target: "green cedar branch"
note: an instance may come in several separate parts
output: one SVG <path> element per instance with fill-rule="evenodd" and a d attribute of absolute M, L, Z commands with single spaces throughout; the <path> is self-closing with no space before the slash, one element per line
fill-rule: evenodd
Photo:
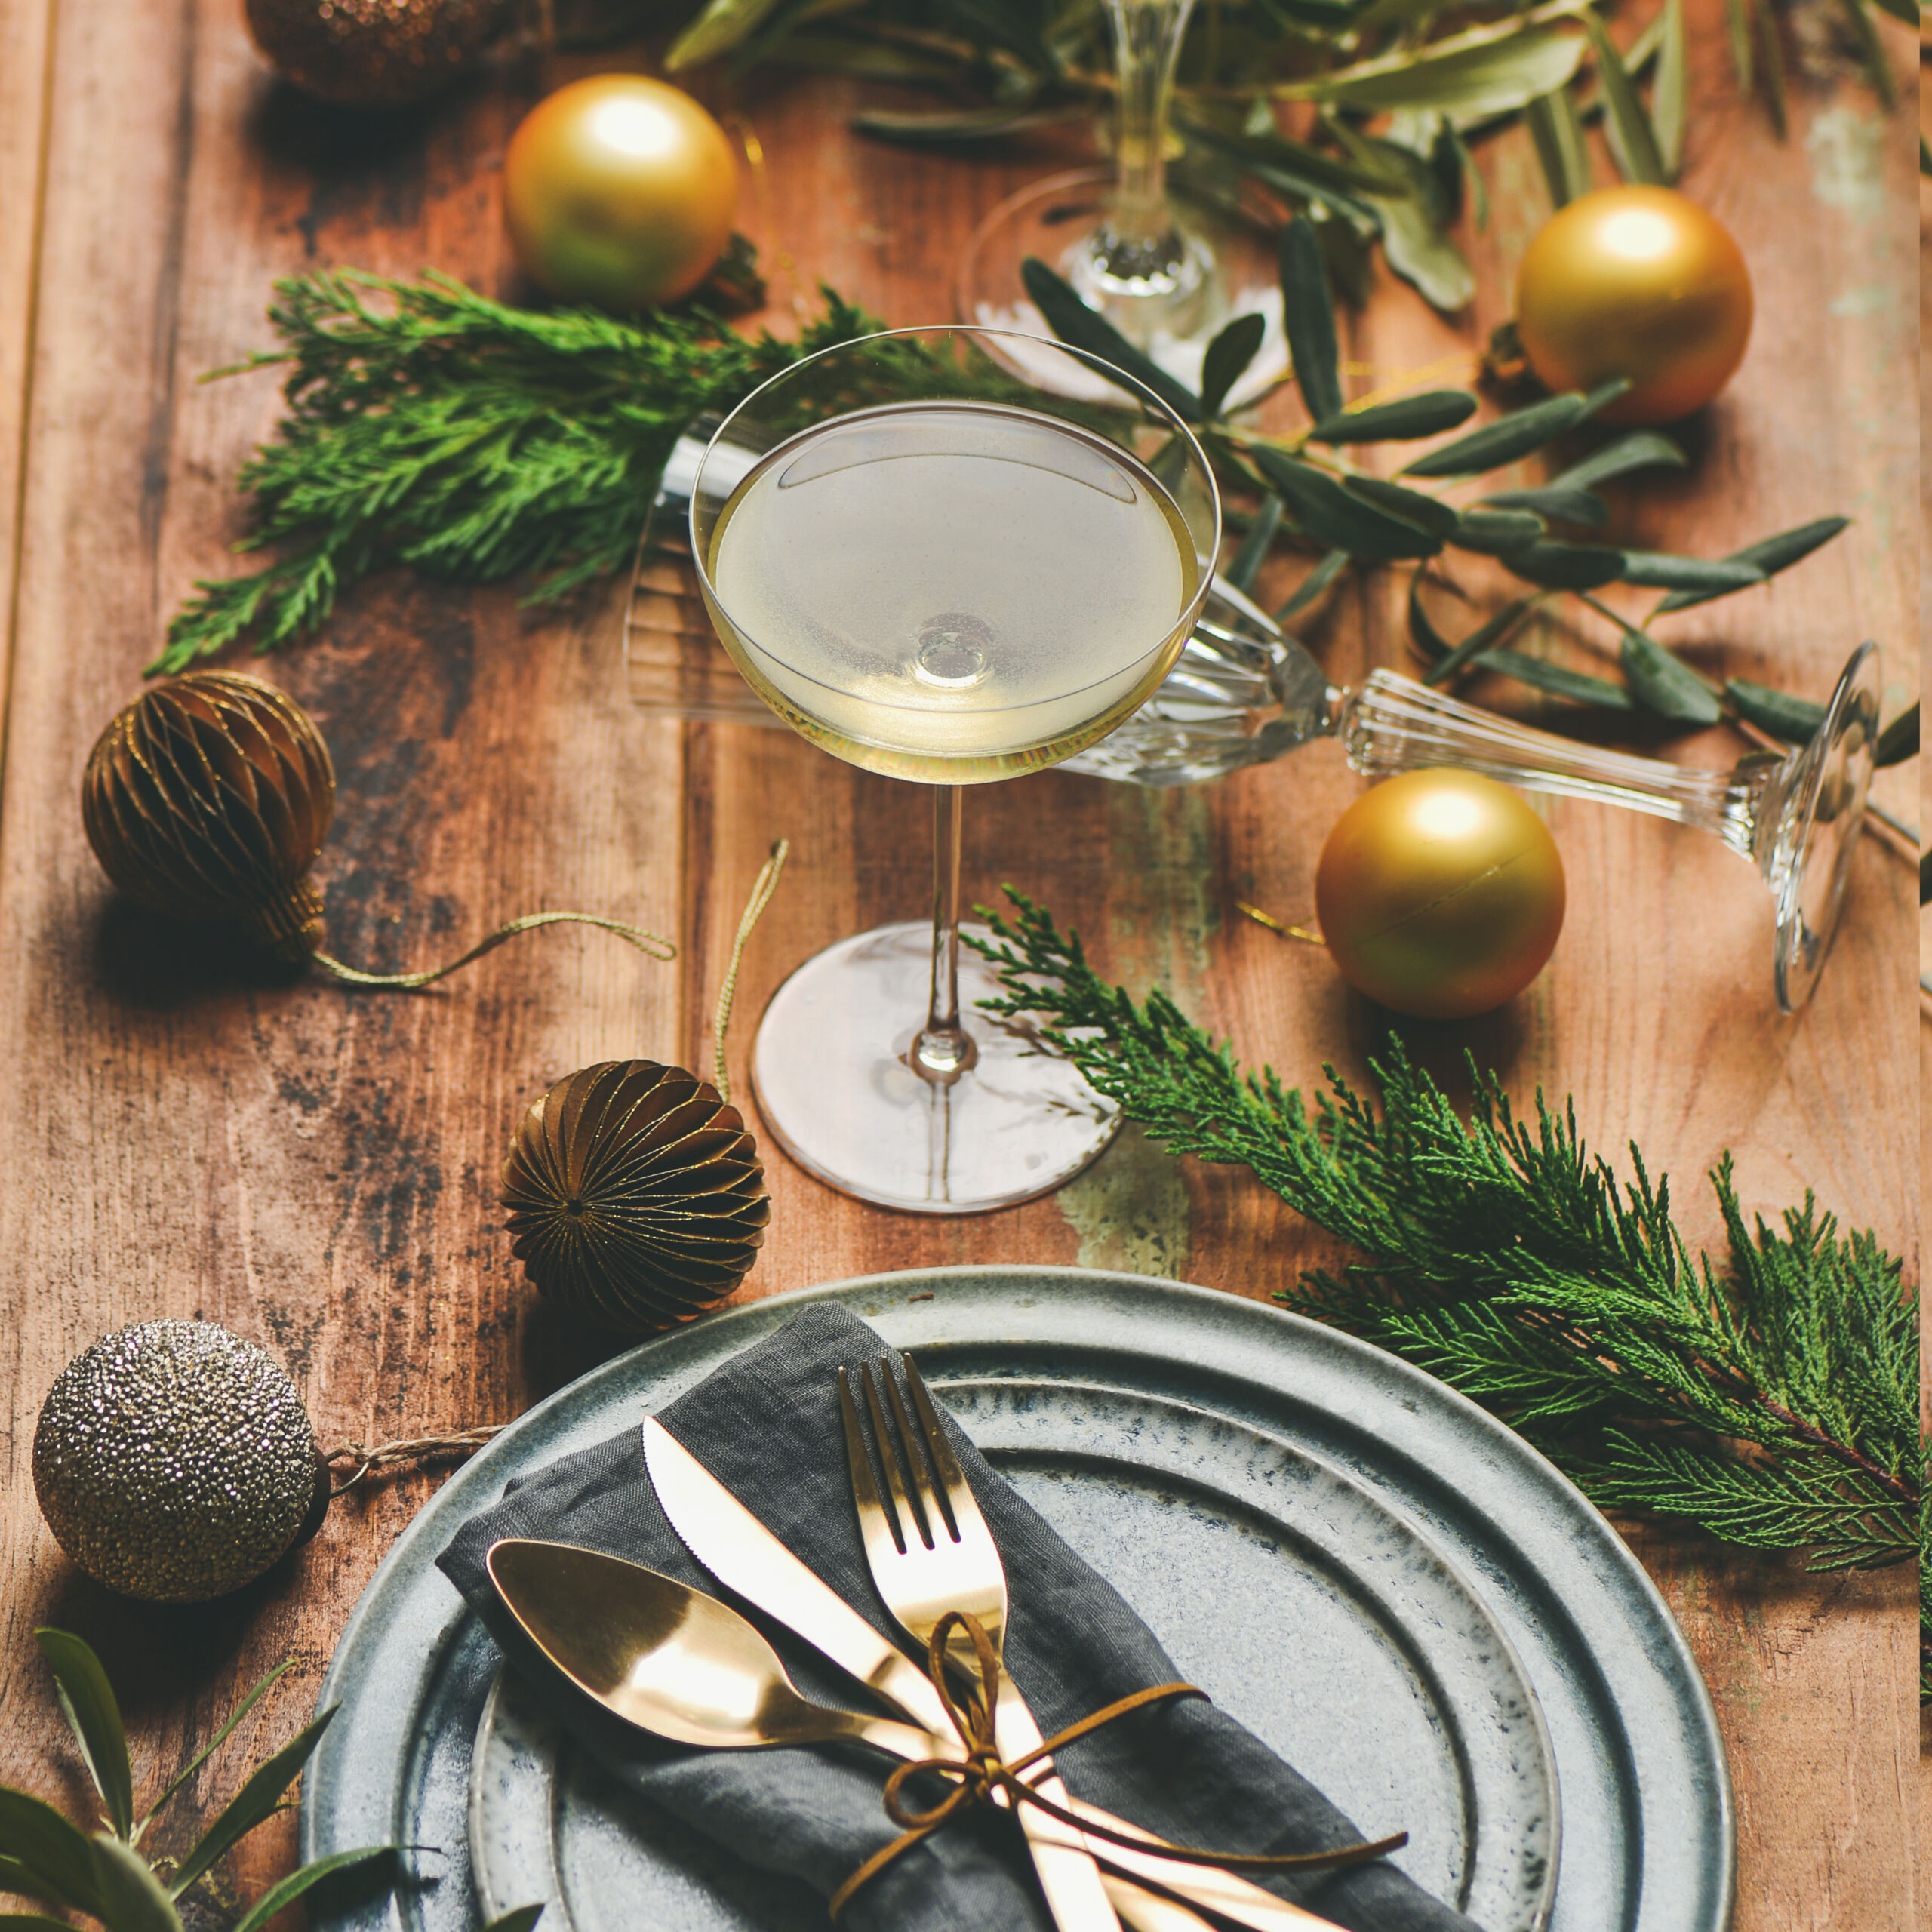
<path fill-rule="evenodd" d="M 1405 1356 L 1491 1408 L 1559 1463 L 1601 1506 L 1679 1518 L 1735 1545 L 1805 1552 L 1813 1568 L 1880 1567 L 1919 1555 L 1927 1461 L 1918 1423 L 1918 1300 L 1902 1284 L 1900 1264 L 1864 1231 L 1844 1234 L 1810 1196 L 1772 1225 L 1746 1220 L 1727 1155 L 1711 1177 L 1726 1231 L 1723 1256 L 1691 1255 L 1675 1222 L 1668 1181 L 1652 1179 L 1634 1145 L 1630 1180 L 1586 1148 L 1571 1104 L 1557 1112 L 1538 1094 L 1534 1121 L 1517 1118 L 1495 1076 L 1472 1069 L 1474 1099 L 1468 1121 L 1395 1042 L 1376 1068 L 1379 1106 L 1334 1075 L 1312 1106 L 1268 1068 L 1250 1073 L 1158 990 L 1139 1002 L 1090 968 L 1078 937 L 1011 888 L 1013 917 L 989 915 L 996 937 L 979 947 L 999 968 L 1004 993 L 992 1010 L 1030 1017 L 1105 1095 L 1174 1152 L 1244 1167 L 1306 1217 L 1361 1251 L 1358 1260 L 1308 1275 L 1283 1300 Z"/>
<path fill-rule="evenodd" d="M 288 414 L 242 472 L 241 486 L 252 498 L 252 532 L 238 549 L 277 552 L 259 571 L 203 583 L 171 621 L 156 670 L 174 672 L 249 635 L 264 652 L 320 627 L 343 589 L 374 571 L 401 565 L 443 579 L 482 583 L 540 574 L 537 599 L 564 596 L 628 561 L 672 445 L 697 415 L 728 408 L 798 358 L 880 326 L 828 291 L 824 312 L 795 343 L 740 336 L 703 311 L 663 313 L 632 322 L 587 309 L 529 310 L 498 304 L 438 274 L 411 283 L 343 269 L 280 281 L 269 317 L 282 346 L 218 374 L 285 365 Z"/>

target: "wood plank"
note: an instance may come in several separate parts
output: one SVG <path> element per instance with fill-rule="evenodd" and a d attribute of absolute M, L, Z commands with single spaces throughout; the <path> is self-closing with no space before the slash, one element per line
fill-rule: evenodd
<path fill-rule="evenodd" d="M 338 1511 L 310 1549 L 238 1600 L 186 1617 L 117 1604 L 77 1577 L 54 1551 L 28 1480 L 34 1419 L 67 1357 L 119 1322 L 158 1313 L 205 1314 L 264 1341 L 287 1361 L 331 1441 L 497 1420 L 585 1367 L 595 1352 L 561 1329 L 522 1283 L 497 1226 L 494 1172 L 520 1109 L 552 1079 L 592 1059 L 642 1051 L 708 1062 L 708 1015 L 743 895 L 772 838 L 794 839 L 797 855 L 746 958 L 737 1066 L 764 999 L 817 946 L 878 921 L 916 915 L 925 900 L 923 816 L 901 788 L 838 764 L 780 734 L 646 722 L 622 694 L 612 613 L 520 614 L 508 595 L 390 584 L 351 600 L 326 639 L 269 666 L 321 719 L 337 756 L 343 800 L 324 870 L 338 952 L 371 964 L 414 962 L 500 918 L 565 902 L 682 931 L 688 949 L 675 971 L 595 934 L 549 934 L 493 956 L 445 992 L 412 1000 L 268 976 L 218 944 L 183 939 L 114 902 L 88 857 L 72 805 L 75 777 L 95 731 L 136 685 L 159 625 L 238 531 L 232 475 L 278 410 L 272 378 L 195 387 L 194 378 L 260 340 L 269 282 L 311 263 L 412 272 L 425 263 L 513 293 L 494 211 L 495 169 L 522 107 L 571 66 L 504 64 L 487 80 L 419 113 L 373 122 L 311 108 L 268 84 L 228 0 L 62 11 L 57 44 L 9 758 L 0 803 L 0 1054 L 20 1070 L 17 1105 L 0 1126 L 10 1482 L 0 1506 L 0 1776 L 80 1806 L 28 1633 L 40 1621 L 78 1628 L 100 1644 L 128 1698 L 143 1783 L 184 1761 L 240 1687 L 284 1654 L 300 1660 L 226 1753 L 232 1766 L 290 1734 L 357 1593 L 429 1491 L 410 1478 Z M 1552 808 L 1571 871 L 1573 909 L 1548 976 L 1506 1015 L 1468 1028 L 1423 1030 L 1424 1049 L 1445 1060 L 1467 1042 L 1514 1088 L 1573 1091 L 1599 1145 L 1635 1136 L 1680 1178 L 1692 1226 L 1711 1227 L 1694 1179 L 1724 1145 L 1736 1149 L 1748 1201 L 1773 1208 L 1811 1183 L 1849 1221 L 1874 1226 L 1916 1271 L 1917 1167 L 1894 1123 L 1914 1102 L 1903 971 L 1909 883 L 1877 848 L 1860 854 L 1847 931 L 1818 1004 L 1794 1022 L 1770 1015 L 1768 918 L 1749 870 L 1707 840 L 1582 806 Z M 1882 521 L 1905 498 L 1916 450 L 1886 380 L 1907 354 L 1904 116 L 1880 125 L 1857 95 L 1810 82 L 1800 129 L 1787 147 L 1724 103 L 1712 67 L 1718 8 L 1700 3 L 1698 71 L 1715 93 L 1694 137 L 1691 171 L 1760 265 L 1753 357 L 1710 426 L 1697 469 L 1629 511 L 1648 540 L 1710 552 L 1850 504 L 1860 528 L 1774 592 L 1740 598 L 1684 633 L 1767 681 L 1823 680 L 1849 636 L 1869 630 L 1892 645 L 1896 697 L 1914 688 L 1910 543 Z M 1358 1075 L 1380 1033 L 1316 952 L 1285 946 L 1231 915 L 1235 897 L 1306 909 L 1319 841 L 1357 786 L 1330 746 L 1204 791 L 1163 796 L 1049 774 L 971 801 L 969 895 L 989 897 L 1006 880 L 1078 925 L 1112 970 L 1168 986 L 1251 1057 L 1316 1078 L 1325 1057 Z M 1738 1932 L 1796 1924 L 1900 1927 L 1909 1923 L 1908 1579 L 1823 1584 L 1654 1533 L 1637 1540 L 1697 1646 L 1733 1743 L 1744 1860 Z M 872 1269 L 952 1260 L 1076 1260 L 1185 1277 L 1263 1297 L 1330 1245 L 1251 1183 L 1126 1142 L 1057 1198 L 977 1221 L 947 1223 L 872 1214 L 830 1194 L 772 1154 L 773 1235 L 747 1296 Z M 820 275 L 897 324 L 943 318 L 953 251 L 974 218 L 1061 157 L 1048 143 L 989 158 L 916 155 L 847 140 L 837 125 L 855 97 L 844 86 L 755 75 L 734 100 L 768 160 L 755 226 L 792 263 L 774 291 L 782 312 Z M 1499 310 L 1438 325 L 1405 291 L 1383 286 L 1355 331 L 1364 361 L 1406 368 L 1474 345 Z M 1340 672 L 1401 659 L 1399 615 L 1386 585 L 1354 588 L 1315 635 Z M 1499 214 L 1481 258 L 1504 275 L 1530 232 L 1521 144 L 1487 156 Z M 285 1820 L 249 1850 L 235 1881 L 244 1896 L 288 1857 Z M 1715 762 L 1735 751 L 1714 738 L 1673 753 Z M 204 1775 L 191 1809 L 232 1782 Z"/>

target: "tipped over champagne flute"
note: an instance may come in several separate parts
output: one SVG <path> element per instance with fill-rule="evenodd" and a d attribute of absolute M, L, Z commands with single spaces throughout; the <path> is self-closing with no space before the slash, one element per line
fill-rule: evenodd
<path fill-rule="evenodd" d="M 1183 422 L 1129 377 L 1078 351 L 1035 343 L 1029 349 L 1064 358 L 1066 380 L 1041 392 L 1002 383 L 996 371 L 1011 344 L 982 329 L 944 327 L 884 332 L 808 357 L 763 386 L 726 418 L 706 447 L 691 493 L 691 538 L 706 610 L 733 662 L 774 715 L 815 743 L 856 766 L 932 786 L 935 841 L 932 918 L 856 934 L 804 962 L 774 995 L 752 1048 L 752 1080 L 766 1127 L 798 1162 L 834 1187 L 877 1205 L 934 1214 L 986 1211 L 1050 1192 L 1086 1165 L 1112 1137 L 1116 1116 L 1071 1066 L 1025 1029 L 961 1007 L 997 990 L 989 969 L 960 956 L 958 891 L 963 788 L 1051 766 L 1093 744 L 1135 710 L 1168 675 L 1200 615 L 1220 536 L 1220 500 L 1209 464 Z M 1106 389 L 1107 407 L 1072 400 Z"/>

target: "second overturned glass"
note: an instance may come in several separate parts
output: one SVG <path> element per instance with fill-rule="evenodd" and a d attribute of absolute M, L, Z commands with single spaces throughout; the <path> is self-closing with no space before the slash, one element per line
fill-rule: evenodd
<path fill-rule="evenodd" d="M 983 1211 L 1047 1192 L 1081 1168 L 1111 1137 L 1114 1115 L 1073 1069 L 1026 1032 L 961 1007 L 994 991 L 991 975 L 958 952 L 961 788 L 1049 766 L 1091 746 L 1138 707 L 1171 670 L 1200 614 L 1220 535 L 1219 496 L 1207 461 L 1183 421 L 1125 376 L 1078 352 L 1056 347 L 1080 390 L 1106 383 L 1112 408 L 1021 388 L 1000 376 L 996 331 L 943 327 L 882 333 L 809 357 L 757 390 L 718 428 L 693 480 L 690 532 L 706 609 L 732 660 L 774 714 L 825 749 L 863 768 L 936 786 L 934 915 L 847 939 L 800 966 L 772 998 L 753 1048 L 752 1078 L 767 1128 L 802 1165 L 838 1189 L 877 1204 L 931 1214 Z"/>

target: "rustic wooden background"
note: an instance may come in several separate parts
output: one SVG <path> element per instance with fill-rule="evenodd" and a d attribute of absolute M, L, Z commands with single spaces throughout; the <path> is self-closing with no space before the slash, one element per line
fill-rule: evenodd
<path fill-rule="evenodd" d="M 500 1231 L 494 1176 L 509 1131 L 534 1096 L 581 1063 L 639 1051 L 700 1063 L 721 959 L 750 879 L 774 835 L 793 840 L 794 865 L 747 958 L 745 1014 L 812 948 L 921 904 L 926 855 L 903 793 L 777 732 L 646 721 L 624 698 L 613 605 L 568 618 L 519 612 L 512 598 L 393 580 L 349 598 L 327 636 L 270 666 L 322 722 L 341 775 L 339 823 L 323 863 L 334 950 L 371 966 L 420 962 L 511 913 L 561 902 L 640 920 L 685 940 L 675 968 L 581 931 L 525 940 L 428 997 L 360 997 L 154 923 L 112 898 L 82 841 L 75 786 L 89 743 L 137 685 L 168 611 L 240 531 L 235 469 L 278 412 L 272 377 L 198 387 L 196 377 L 260 343 L 271 279 L 314 264 L 449 271 L 490 291 L 519 292 L 497 220 L 497 168 L 518 115 L 574 66 L 507 58 L 428 110 L 382 120 L 321 112 L 272 82 L 229 0 L 0 0 L 0 610 L 5 619 L 0 916 L 0 1371 L 8 1477 L 0 1518 L 0 1779 L 85 1803 L 29 1632 L 57 1622 L 100 1644 L 128 1706 L 141 1789 L 182 1763 L 257 1673 L 291 1653 L 299 1663 L 195 1786 L 202 1809 L 304 1718 L 346 1612 L 432 1479 L 408 1478 L 334 1513 L 318 1540 L 238 1599 L 185 1614 L 127 1606 L 76 1576 L 41 1524 L 29 1476 L 34 1420 L 59 1367 L 106 1329 L 161 1313 L 218 1318 L 273 1349 L 294 1374 L 325 1439 L 374 1438 L 510 1417 L 591 1358 L 537 1309 Z M 1886 645 L 1888 715 L 1915 694 L 1918 601 L 1912 121 L 1850 79 L 1824 4 L 1796 9 L 1793 131 L 1781 144 L 1730 82 L 1717 0 L 1695 0 L 1697 103 L 1687 183 L 1738 235 L 1757 278 L 1759 321 L 1743 371 L 1690 436 L 1698 460 L 1683 478 L 1626 493 L 1617 528 L 1634 542 L 1711 554 L 1827 512 L 1852 512 L 1854 531 L 1774 586 L 1678 619 L 1670 635 L 1708 665 L 1820 696 L 1857 638 Z M 1415 1035 L 1442 1061 L 1470 1045 L 1521 1095 L 1572 1093 L 1590 1137 L 1613 1151 L 1632 1137 L 1677 1178 L 1691 1230 L 1714 1228 L 1699 1177 L 1728 1146 L 1750 1205 L 1775 1211 L 1805 1189 L 1918 1265 L 1917 1020 L 1909 871 L 1872 841 L 1859 854 L 1838 955 L 1811 1010 L 1783 1021 L 1770 1002 L 1769 901 L 1747 869 L 1706 838 L 1626 814 L 1567 803 L 1549 809 L 1571 881 L 1570 922 L 1549 971 L 1502 1016 Z M 1829 1577 L 1647 1531 L 1633 1540 L 1686 1629 L 1718 1703 L 1737 1783 L 1741 1932 L 1906 1932 L 1918 1789 L 1910 1575 Z M 1054 774 L 975 795 L 966 842 L 969 893 L 1011 881 L 1044 897 L 1121 977 L 1164 984 L 1249 1055 L 1307 1081 L 1331 1057 L 1358 1076 L 1380 1026 L 1314 950 L 1284 945 L 1232 915 L 1235 897 L 1303 913 L 1322 833 L 1358 786 L 1328 747 L 1208 789 L 1159 796 Z M 983 1220 L 897 1219 L 847 1203 L 772 1158 L 773 1233 L 748 1294 L 915 1263 L 1028 1258 L 1166 1273 L 1265 1298 L 1324 1250 L 1321 1238 L 1239 1176 L 1177 1168 L 1131 1138 L 1057 1198 Z M 943 318 L 954 251 L 976 217 L 1058 158 L 1045 146 L 982 159 L 881 150 L 846 134 L 847 85 L 758 77 L 733 96 L 768 158 L 746 217 L 775 269 L 774 325 L 783 329 L 820 275 L 897 324 Z M 1508 312 L 1511 271 L 1547 207 L 1525 140 L 1484 149 L 1495 212 L 1472 245 L 1484 294 L 1454 325 L 1385 281 L 1349 334 L 1361 388 L 1477 345 Z M 1342 675 L 1404 657 L 1396 590 L 1374 579 L 1349 589 L 1312 639 Z M 292 1854 L 286 1819 L 247 1847 L 232 1882 L 253 1897 Z M 1725 763 L 1740 747 L 1715 733 L 1669 754 Z M 1920 808 L 1909 769 L 1881 794 L 1909 818 Z M 1903 99 L 1914 81 L 1910 39 L 1889 27 Z"/>

